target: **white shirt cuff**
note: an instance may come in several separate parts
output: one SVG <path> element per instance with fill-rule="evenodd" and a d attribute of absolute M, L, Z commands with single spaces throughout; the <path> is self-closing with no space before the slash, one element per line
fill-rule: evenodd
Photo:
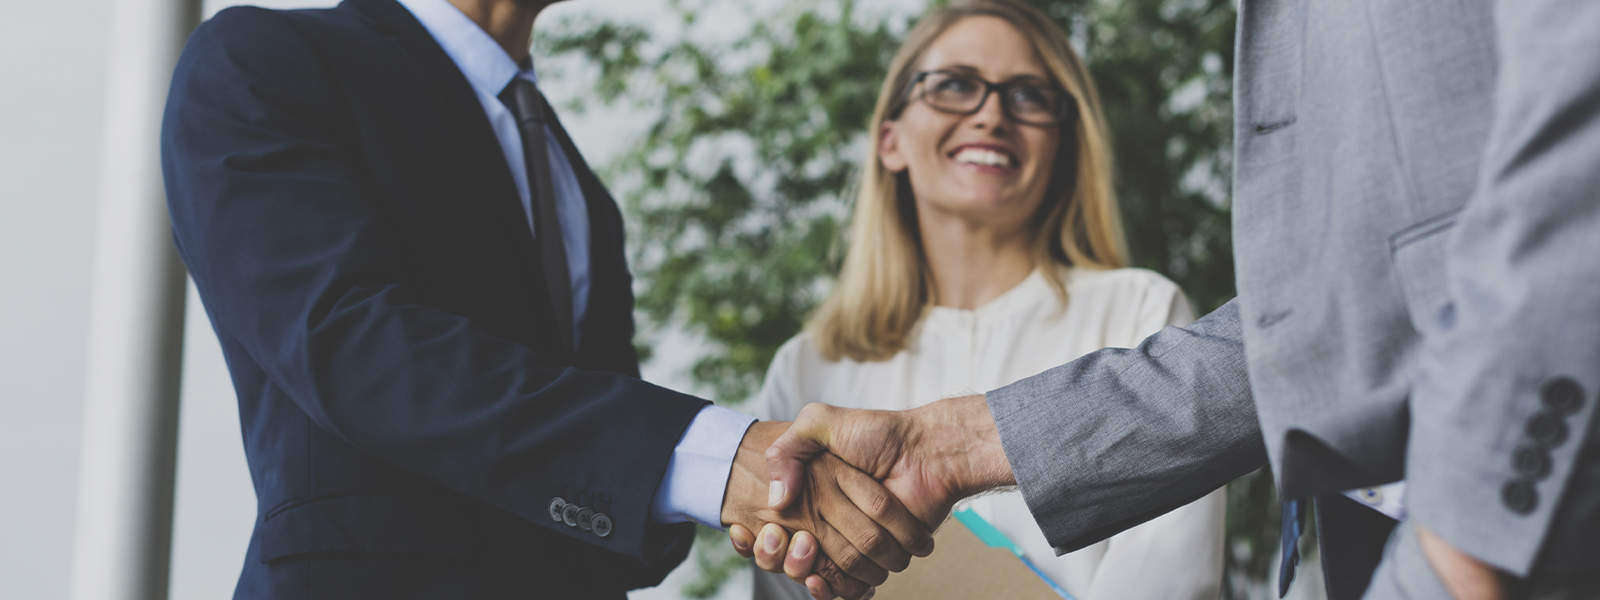
<path fill-rule="evenodd" d="M 694 521 L 721 530 L 720 514 L 728 479 L 736 452 L 747 429 L 755 422 L 754 418 L 723 407 L 708 405 L 701 410 L 686 429 L 675 448 L 651 505 L 651 518 L 656 522 L 666 524 Z"/>

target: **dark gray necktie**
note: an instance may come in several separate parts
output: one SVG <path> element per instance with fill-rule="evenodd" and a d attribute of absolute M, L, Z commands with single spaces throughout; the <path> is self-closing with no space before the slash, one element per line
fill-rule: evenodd
<path fill-rule="evenodd" d="M 573 321 L 571 285 L 562 231 L 560 226 L 547 149 L 546 122 L 550 119 L 549 105 L 534 83 L 516 76 L 498 97 L 516 117 L 523 147 L 526 171 L 530 190 L 535 233 L 540 254 L 539 260 L 548 299 L 548 308 L 558 334 L 555 340 L 563 351 L 572 351 Z"/>

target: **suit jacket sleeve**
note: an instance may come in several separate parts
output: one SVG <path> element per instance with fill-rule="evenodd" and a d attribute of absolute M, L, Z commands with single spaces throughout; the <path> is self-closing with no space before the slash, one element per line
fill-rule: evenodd
<path fill-rule="evenodd" d="M 1589 443 L 1600 380 L 1600 196 L 1600 53 L 1594 52 L 1594 32 L 1600 29 L 1600 4 L 1589 0 L 1524 0 L 1496 3 L 1494 41 L 1499 58 L 1492 123 L 1475 190 L 1443 242 L 1445 300 L 1436 305 L 1437 312 L 1415 318 L 1424 338 L 1419 374 L 1413 385 L 1411 434 L 1407 459 L 1407 504 L 1410 515 L 1467 553 L 1520 575 L 1528 574 L 1548 532 L 1576 525 L 1557 521 L 1558 507 L 1576 485 L 1596 486 L 1600 474 L 1576 475 L 1581 448 Z"/>
<path fill-rule="evenodd" d="M 1247 379 L 1242 334 L 1235 299 L 1186 328 L 1168 327 L 1144 340 L 1136 349 L 1108 348 L 986 394 L 1009 462 L 1030 510 L 1052 546 L 1061 553 L 1077 550 L 1197 499 L 1229 481 L 1265 463 L 1265 452 Z"/>
<path fill-rule="evenodd" d="M 1221 593 L 1226 494 L 1225 489 L 1217 489 L 1196 500 L 1111 537 L 1087 592 L 1081 595 L 1085 600 L 1132 599 L 1216 599 Z M 1146 337 L 1167 326 L 1186 326 L 1194 320 L 1193 308 L 1176 285 L 1161 278 L 1159 284 L 1150 286 L 1140 306 L 1136 339 Z M 1160 577 L 1151 577 L 1152 572 L 1162 573 Z"/>
<path fill-rule="evenodd" d="M 194 33 L 176 69 L 162 132 L 163 160 L 174 234 L 218 334 L 237 343 L 316 426 L 385 461 L 579 541 L 630 557 L 663 573 L 682 557 L 693 526 L 656 526 L 648 521 L 648 508 L 678 437 L 705 402 L 621 375 L 565 367 L 466 318 L 422 305 L 408 277 L 406 249 L 389 224 L 353 138 L 357 107 L 348 106 L 309 44 L 289 18 L 262 10 L 225 10 Z M 551 522 L 547 506 L 564 489 L 592 490 L 612 499 L 613 534 L 603 538 Z"/>

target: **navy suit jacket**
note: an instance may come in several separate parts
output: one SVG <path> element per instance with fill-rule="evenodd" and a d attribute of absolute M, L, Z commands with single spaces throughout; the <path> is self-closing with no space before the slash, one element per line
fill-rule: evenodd
<path fill-rule="evenodd" d="M 469 83 L 418 22 L 393 0 L 349 0 L 333 9 L 292 11 L 232 7 L 194 31 L 174 72 L 162 130 L 162 158 L 174 236 L 217 334 L 237 393 L 246 454 L 258 500 L 258 515 L 236 597 L 598 597 L 656 583 L 687 554 L 693 526 L 652 524 L 648 509 L 676 442 L 705 401 L 640 381 L 633 347 L 632 296 L 618 208 L 562 131 L 559 135 L 588 199 L 593 283 L 580 348 L 557 351 L 537 314 L 537 253 L 503 155 Z M 614 525 L 605 537 L 552 519 L 549 508 L 556 497 L 608 514 Z"/>

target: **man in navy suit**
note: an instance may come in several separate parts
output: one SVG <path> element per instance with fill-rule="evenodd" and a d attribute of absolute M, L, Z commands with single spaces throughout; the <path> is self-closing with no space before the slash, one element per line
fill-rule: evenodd
<path fill-rule="evenodd" d="M 246 453 L 258 499 L 258 515 L 235 597 L 408 598 L 619 598 L 628 589 L 657 584 L 686 554 L 694 521 L 715 527 L 773 521 L 815 534 L 831 585 L 854 598 L 932 547 L 927 530 L 871 478 L 836 461 L 819 461 L 803 510 L 772 513 L 762 453 L 785 425 L 763 422 L 639 380 L 619 210 L 572 144 L 538 90 L 527 52 L 534 18 L 550 1 L 524 0 L 348 0 L 334 9 L 301 11 L 226 9 L 194 32 L 177 66 L 163 124 L 162 156 L 174 234 L 221 344 L 237 392 Z"/>

